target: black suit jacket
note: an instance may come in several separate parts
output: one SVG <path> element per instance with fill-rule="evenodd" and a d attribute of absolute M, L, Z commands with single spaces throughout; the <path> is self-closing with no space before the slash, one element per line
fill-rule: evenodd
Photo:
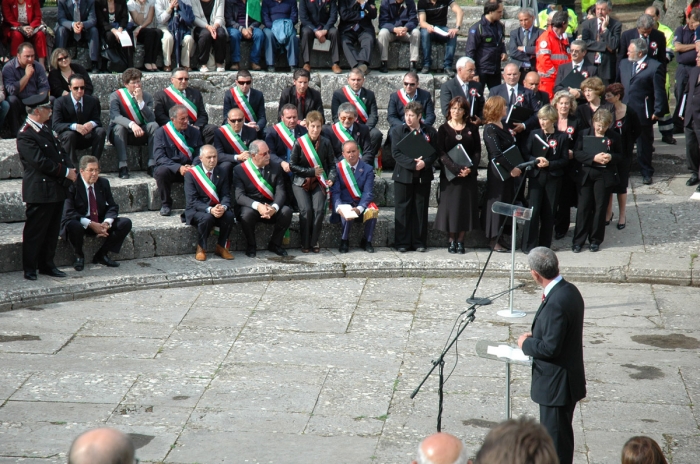
<path fill-rule="evenodd" d="M 222 131 L 224 130 L 220 127 L 215 133 L 214 145 L 217 151 L 218 157 L 218 163 L 227 162 L 235 163 L 237 162 L 234 157 L 237 154 Z M 243 125 L 241 132 L 241 138 L 246 147 L 249 147 L 251 142 L 257 139 L 257 132 L 253 128 Z"/>
<path fill-rule="evenodd" d="M 681 105 L 681 112 L 684 116 L 684 126 L 687 127 L 693 128 L 692 124 L 694 120 L 700 121 L 700 99 L 694 98 L 694 94 L 699 85 L 698 83 L 698 79 L 700 75 L 700 67 L 696 67 L 690 69 L 688 82 L 687 82 L 683 99 Z"/>
<path fill-rule="evenodd" d="M 190 171 L 184 175 L 184 187 L 186 203 L 185 213 L 186 223 L 191 225 L 196 212 L 205 212 L 210 205 L 211 200 L 195 179 L 194 175 Z M 215 185 L 217 194 L 221 205 L 225 206 L 231 210 L 229 175 L 221 168 L 217 166 L 212 172 L 211 182 Z"/>
<path fill-rule="evenodd" d="M 274 126 L 272 126 L 267 129 L 267 133 L 265 139 L 270 151 L 270 164 L 280 164 L 282 161 L 289 162 L 287 158 L 287 147 L 282 140 L 274 128 Z M 293 139 L 294 141 L 308 132 L 304 127 L 297 125 L 293 132 Z M 291 149 L 290 151 L 290 158 L 291 156 Z"/>
<path fill-rule="evenodd" d="M 270 200 L 263 196 L 248 177 L 244 171 L 242 165 L 239 164 L 233 168 L 233 185 L 235 201 L 240 206 L 245 206 L 251 208 L 255 201 L 263 203 L 270 204 Z M 284 172 L 279 164 L 269 164 L 262 169 L 263 178 L 272 186 L 274 199 L 272 203 L 278 205 L 280 209 L 285 205 L 286 197 L 285 193 L 284 178 L 287 174 Z"/>
<path fill-rule="evenodd" d="M 519 67 L 523 67 L 524 63 L 528 63 L 532 71 L 536 70 L 536 44 L 537 38 L 545 31 L 538 28 L 533 25 L 528 44 L 524 52 L 518 50 L 518 47 L 523 46 L 524 36 L 524 32 L 522 27 L 512 30 L 510 34 L 510 39 L 508 45 L 508 54 L 511 62 L 516 63 Z"/>
<path fill-rule="evenodd" d="M 522 349 L 525 354 L 533 357 L 531 395 L 532 401 L 545 406 L 562 406 L 574 404 L 586 396 L 586 387 L 582 341 L 584 317 L 584 301 L 578 289 L 572 284 L 562 279 L 549 292 L 537 311 L 532 324 L 532 336 L 525 339 Z"/>
<path fill-rule="evenodd" d="M 370 140 L 370 130 L 365 126 L 356 122 L 353 125 L 350 133 L 353 138 L 358 144 L 361 149 L 362 155 L 361 154 L 362 159 L 365 163 L 370 164 L 368 161 L 372 161 L 374 158 L 372 151 Z M 331 125 L 324 125 L 322 131 L 322 135 L 328 139 L 331 143 L 336 160 L 336 161 L 340 161 L 342 157 L 342 143 L 335 134 Z"/>
<path fill-rule="evenodd" d="M 479 82 L 474 82 L 472 81 L 467 83 L 468 86 L 467 95 L 465 95 L 459 82 L 456 76 L 442 84 L 440 95 L 441 109 L 444 117 L 446 116 L 449 107 L 449 103 L 454 97 L 461 96 L 466 98 L 471 106 L 474 102 L 474 115 L 482 119 L 483 119 L 483 108 L 485 101 L 483 94 L 484 84 Z M 474 90 L 477 95 L 470 95 Z"/>
<path fill-rule="evenodd" d="M 398 92 L 391 93 L 387 111 L 388 111 L 387 118 L 391 127 L 404 124 L 404 108 L 405 106 L 399 98 Z M 423 123 L 430 126 L 434 124 L 436 118 L 431 95 L 428 91 L 418 88 L 417 93 L 414 100 L 420 102 L 423 107 Z"/>
<path fill-rule="evenodd" d="M 203 145 L 200 131 L 194 127 L 188 126 L 184 133 L 185 139 L 188 146 L 194 149 L 193 159 L 190 159 L 178 149 L 174 143 L 166 133 L 163 127 L 156 130 L 154 137 L 154 159 L 156 166 L 165 166 L 174 173 L 179 170 L 182 165 L 193 165 L 198 164 L 198 158 L 200 149 Z"/>
<path fill-rule="evenodd" d="M 70 130 L 70 125 L 75 123 L 84 124 L 90 121 L 94 121 L 97 125 L 97 127 L 101 127 L 101 105 L 97 98 L 87 95 L 83 95 L 83 103 L 82 118 L 79 122 L 72 98 L 70 94 L 56 99 L 53 106 L 52 125 L 53 129 L 59 134 Z"/>
<path fill-rule="evenodd" d="M 334 26 L 338 16 L 337 0 L 299 0 L 298 8 L 301 27 L 306 27 L 312 30 L 316 30 L 319 28 L 322 30 L 328 30 Z"/>
<path fill-rule="evenodd" d="M 558 69 L 554 87 L 554 91 L 555 93 L 562 90 L 569 90 L 563 86 L 562 83 L 573 70 L 573 66 L 572 61 L 559 66 Z M 597 67 L 593 65 L 586 59 L 584 59 L 581 69 L 582 73 L 586 72 L 586 77 L 592 77 L 597 75 Z M 585 103 L 586 99 L 582 96 L 576 101 L 579 103 Z"/>
<path fill-rule="evenodd" d="M 154 102 L 154 107 L 155 119 L 159 126 L 163 126 L 171 121 L 168 112 L 176 103 L 162 90 L 156 93 L 153 98 Z M 207 111 L 203 102 L 203 98 L 200 91 L 187 86 L 184 92 L 186 98 L 192 102 L 197 107 L 197 118 L 195 122 L 190 118 L 190 124 L 202 128 L 209 123 Z"/>
<path fill-rule="evenodd" d="M 58 25 L 62 26 L 72 31 L 72 22 L 79 20 L 83 22 L 84 29 L 87 30 L 98 25 L 97 24 L 94 0 L 82 0 L 79 7 L 81 18 L 77 19 L 73 17 L 75 1 L 65 0 L 59 0 L 57 5 L 58 15 Z"/>
<path fill-rule="evenodd" d="M 533 115 L 525 122 L 526 130 L 529 131 L 539 127 L 537 112 L 541 107 L 539 101 L 533 92 L 522 85 L 518 83 L 516 95 L 516 100 L 520 95 L 524 100 L 520 103 L 516 103 L 516 106 L 521 106 L 530 109 L 534 111 Z M 501 84 L 490 89 L 490 96 L 498 95 L 504 98 L 507 106 L 510 98 L 506 84 Z M 505 118 L 503 122 L 505 123 Z"/>
<path fill-rule="evenodd" d="M 550 103 L 549 93 L 542 91 L 537 91 L 535 94 L 535 103 L 539 105 L 541 107 L 540 108 Z"/>
<path fill-rule="evenodd" d="M 112 26 L 109 20 L 108 4 L 108 0 L 96 0 L 94 5 L 98 30 L 103 41 L 106 34 L 110 33 Z M 114 4 L 115 12 L 115 20 L 123 30 L 126 30 L 130 17 L 127 7 L 127 2 L 123 0 L 115 0 Z"/>
<path fill-rule="evenodd" d="M 371 129 L 375 127 L 378 121 L 378 109 L 374 92 L 363 87 L 360 90 L 360 98 L 365 105 L 368 115 L 368 120 L 364 124 Z M 349 102 L 341 88 L 333 92 L 331 109 L 333 122 L 338 122 L 338 107 L 343 103 Z M 361 122 L 358 115 L 357 122 Z"/>
<path fill-rule="evenodd" d="M 623 103 L 627 104 L 636 112 L 642 126 L 649 126 L 653 124 L 651 116 L 656 115 L 658 119 L 668 113 L 668 102 L 665 90 L 665 68 L 658 61 L 646 59 L 643 63 L 647 65 L 632 77 L 633 66 L 637 65 L 624 58 L 620 63 L 619 74 L 619 80 L 625 88 Z"/>
<path fill-rule="evenodd" d="M 581 185 L 586 181 L 591 170 L 600 170 L 603 175 L 605 187 L 611 187 L 618 184 L 617 165 L 623 161 L 623 150 L 621 138 L 619 134 L 613 130 L 608 129 L 605 134 L 605 138 L 610 139 L 611 145 L 605 149 L 601 149 L 602 152 L 611 154 L 612 160 L 603 168 L 593 161 L 595 155 L 586 154 L 582 149 L 584 136 L 595 135 L 592 127 L 581 131 L 575 143 L 574 154 L 575 160 L 579 162 L 581 166 L 579 173 L 579 185 Z"/>
<path fill-rule="evenodd" d="M 253 109 L 257 118 L 256 122 L 260 131 L 263 131 L 267 123 L 264 97 L 261 91 L 254 89 L 250 90 L 249 102 Z M 227 120 L 228 111 L 233 108 L 239 108 L 233 97 L 231 88 L 225 94 L 224 100 L 223 117 L 222 124 L 226 124 Z"/>
<path fill-rule="evenodd" d="M 549 162 L 549 166 L 545 170 L 553 177 L 558 177 L 562 176 L 569 161 L 568 157 L 569 143 L 568 136 L 565 132 L 555 131 L 552 137 L 557 143 L 557 147 L 549 148 L 545 153 L 540 149 L 543 145 L 535 136 L 539 136 L 541 140 L 547 141 L 542 129 L 535 129 L 530 133 L 522 150 L 522 154 L 525 161 L 533 160 L 539 157 L 545 157 Z M 530 177 L 537 177 L 541 170 L 536 167 L 531 171 Z"/>
<path fill-rule="evenodd" d="M 338 28 L 339 32 L 343 33 L 348 32 L 354 28 L 356 24 L 359 26 L 358 33 L 363 32 L 368 32 L 374 34 L 374 28 L 372 22 L 377 16 L 377 9 L 375 4 L 375 0 L 367 0 L 362 11 L 359 3 L 355 0 L 338 0 L 338 10 L 340 18 L 340 22 Z M 362 12 L 364 12 L 364 17 L 360 17 Z"/>
<path fill-rule="evenodd" d="M 666 51 L 666 39 L 663 33 L 656 29 L 653 28 L 649 36 L 647 59 L 653 59 L 661 63 L 665 72 L 667 62 Z M 620 40 L 620 45 L 617 56 L 618 65 L 623 59 L 627 58 L 627 50 L 631 40 L 640 38 L 639 34 L 636 28 L 635 28 L 624 31 L 621 35 Z M 651 45 L 653 44 L 657 45 L 654 47 Z"/>
<path fill-rule="evenodd" d="M 597 17 L 583 22 L 580 27 L 581 38 L 586 42 L 588 51 L 587 57 L 590 62 L 595 64 L 594 58 L 597 51 L 601 54 L 601 63 L 597 65 L 599 78 L 611 80 L 615 79 L 616 67 L 617 60 L 616 56 L 620 45 L 620 41 L 622 26 L 619 21 L 611 17 L 606 31 L 599 38 L 598 33 L 598 26 Z"/>
<path fill-rule="evenodd" d="M 414 182 L 414 175 L 416 163 L 415 159 L 405 155 L 397 147 L 398 142 L 412 131 L 407 125 L 393 127 L 390 131 L 390 135 L 392 140 L 392 155 L 396 162 L 392 178 L 396 182 L 406 184 L 410 184 Z M 425 163 L 425 167 L 419 171 L 419 176 L 421 183 L 429 182 L 433 180 L 433 164 L 441 155 L 437 142 L 437 130 L 432 127 L 421 124 L 421 130 L 428 135 L 430 144 L 435 151 L 432 155 L 422 158 Z"/>
<path fill-rule="evenodd" d="M 82 178 L 79 174 L 78 179 L 70 185 L 64 207 L 61 225 L 61 235 L 65 234 L 65 227 L 68 222 L 72 220 L 79 220 L 85 217 L 89 217 L 89 212 L 88 193 Z M 118 217 L 119 208 L 112 195 L 110 184 L 106 178 L 98 177 L 93 187 L 95 196 L 99 222 L 101 223 L 108 218 L 114 219 Z"/>
<path fill-rule="evenodd" d="M 303 120 L 310 111 L 319 111 L 323 117 L 324 113 L 322 98 L 320 92 L 309 87 L 306 93 L 303 113 L 298 113 L 299 120 Z M 277 122 L 281 121 L 281 109 L 286 104 L 291 104 L 298 108 L 298 102 L 296 89 L 294 85 L 292 85 L 284 90 L 280 96 Z"/>

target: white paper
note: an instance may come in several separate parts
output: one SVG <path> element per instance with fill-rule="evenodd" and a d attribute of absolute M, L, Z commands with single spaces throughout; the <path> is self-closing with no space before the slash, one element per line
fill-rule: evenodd
<path fill-rule="evenodd" d="M 322 43 L 316 38 L 315 37 L 312 48 L 315 51 L 326 51 L 326 52 L 330 50 L 330 41 L 327 39 Z"/>
<path fill-rule="evenodd" d="M 347 204 L 343 204 L 338 206 L 338 211 L 336 211 L 348 220 L 357 218 L 358 216 L 353 209 L 352 205 Z"/>
<path fill-rule="evenodd" d="M 126 31 L 122 31 L 119 35 L 120 42 L 123 48 L 124 47 L 129 47 L 133 46 L 133 44 L 129 35 Z"/>
<path fill-rule="evenodd" d="M 514 361 L 521 361 L 528 362 L 530 359 L 530 357 L 524 354 L 522 350 L 518 348 L 514 348 L 507 345 L 499 345 L 498 347 L 494 346 L 487 346 L 487 354 L 494 355 L 500 358 L 507 358 Z"/>
<path fill-rule="evenodd" d="M 700 192 L 694 192 L 689 199 L 689 200 L 693 200 L 700 201 Z"/>
<path fill-rule="evenodd" d="M 438 27 L 434 27 L 434 32 L 440 35 L 445 36 L 449 36 L 449 31 L 446 31 Z"/>

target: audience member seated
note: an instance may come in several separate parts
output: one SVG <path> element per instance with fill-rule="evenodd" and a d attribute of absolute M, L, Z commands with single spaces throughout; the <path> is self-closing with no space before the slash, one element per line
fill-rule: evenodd
<path fill-rule="evenodd" d="M 281 120 L 281 109 L 284 105 L 289 104 L 296 106 L 300 125 L 306 128 L 306 115 L 312 111 L 317 111 L 321 113 L 322 117 L 324 112 L 321 94 L 319 91 L 309 87 L 310 73 L 305 69 L 296 69 L 293 75 L 294 78 L 293 85 L 282 91 L 279 102 L 279 111 L 278 121 Z"/>
<path fill-rule="evenodd" d="M 141 73 L 138 69 L 130 68 L 121 74 L 124 87 L 112 93 L 109 98 L 110 106 L 110 123 L 108 129 L 108 137 L 111 144 L 115 146 L 119 162 L 119 178 L 128 178 L 127 145 L 138 146 L 148 145 L 148 174 L 152 176 L 155 163 L 154 158 L 154 136 L 158 127 L 153 110 L 153 100 L 150 94 L 142 90 Z"/>
<path fill-rule="evenodd" d="M 144 45 L 144 68 L 148 71 L 159 71 L 156 62 L 157 56 L 162 47 L 161 43 L 163 35 L 163 31 L 156 27 L 155 10 L 154 0 L 128 0 L 127 7 L 131 17 L 132 22 L 136 26 L 132 33 L 136 43 Z"/>
<path fill-rule="evenodd" d="M 71 464 L 93 464 L 97 462 L 130 463 L 135 462 L 135 448 L 129 436 L 117 430 L 110 428 L 99 428 L 85 432 L 76 438 L 71 445 L 68 455 L 68 462 Z"/>
<path fill-rule="evenodd" d="M 413 101 L 419 102 L 423 107 L 423 114 L 421 118 L 421 122 L 432 127 L 436 119 L 432 98 L 429 92 L 419 88 L 419 77 L 414 71 L 410 71 L 403 76 L 403 88 L 391 94 L 388 105 L 387 118 L 391 128 L 405 123 L 404 116 L 404 106 Z"/>
<path fill-rule="evenodd" d="M 69 51 L 63 48 L 57 48 L 52 52 L 50 61 L 51 69 L 48 75 L 48 80 L 50 88 L 50 95 L 55 98 L 70 94 L 70 86 L 68 80 L 72 75 L 77 74 L 83 76 L 85 84 L 85 95 L 93 95 L 93 85 L 88 71 L 81 65 L 77 63 L 73 63 Z"/>
<path fill-rule="evenodd" d="M 248 70 L 239 70 L 236 76 L 236 85 L 230 89 L 230 91 L 225 93 L 223 109 L 224 124 L 230 108 L 240 108 L 244 113 L 245 125 L 254 128 L 258 133 L 258 137 L 264 137 L 264 130 L 267 123 L 266 117 L 264 96 L 261 91 L 252 88 L 252 76 Z"/>
<path fill-rule="evenodd" d="M 128 32 L 132 42 L 134 42 L 132 34 L 128 31 L 129 15 L 126 0 L 95 0 L 95 9 L 97 24 L 100 34 L 101 47 L 107 46 L 111 50 L 116 51 L 125 61 L 127 67 L 133 67 L 133 46 L 125 47 L 121 45 L 120 34 L 124 31 Z M 101 61 L 101 72 L 106 73 L 108 69 L 109 60 L 103 58 Z"/>
<path fill-rule="evenodd" d="M 95 0 L 57 0 L 58 20 L 55 33 L 55 47 L 66 49 L 69 43 L 87 42 L 89 47 L 89 55 L 91 62 L 91 66 L 89 72 L 93 71 L 97 72 L 99 67 L 98 65 L 100 46 L 98 24 L 96 17 L 95 6 Z"/>
<path fill-rule="evenodd" d="M 666 459 L 658 443 L 651 438 L 646 436 L 636 436 L 629 439 L 625 444 L 622 451 L 621 464 L 668 464 Z"/>
<path fill-rule="evenodd" d="M 390 43 L 397 40 L 403 42 L 410 43 L 410 65 L 409 70 L 413 71 L 417 71 L 420 50 L 421 38 L 420 30 L 418 26 L 418 22 L 416 4 L 414 0 L 382 0 L 379 15 L 379 29 L 378 40 L 381 56 L 381 65 L 380 72 L 384 73 L 388 72 L 388 67 L 387 63 L 389 54 L 389 47 Z"/>
<path fill-rule="evenodd" d="M 377 11 L 374 0 L 338 0 L 338 8 L 340 19 L 338 30 L 340 31 L 344 54 L 351 68 L 359 67 L 364 76 L 370 73 L 369 67 L 375 39 L 375 31 L 372 22 L 377 16 Z"/>
<path fill-rule="evenodd" d="M 206 110 L 201 92 L 194 88 L 188 86 L 189 82 L 189 72 L 183 68 L 177 68 L 171 72 L 171 85 L 162 90 L 157 92 L 154 96 L 154 111 L 157 123 L 160 126 L 166 125 L 170 120 L 168 110 L 175 105 L 182 105 L 187 108 L 189 124 L 201 132 L 203 142 L 207 144 L 212 144 L 214 140 L 214 135 L 218 127 L 208 123 L 208 114 Z"/>
<path fill-rule="evenodd" d="M 559 460 L 552 440 L 544 427 L 533 420 L 524 418 L 512 419 L 502 422 L 488 433 L 480 449 L 477 453 L 474 464 L 558 464 Z"/>
<path fill-rule="evenodd" d="M 160 211 L 160 216 L 170 216 L 173 201 L 171 194 L 173 182 L 184 182 L 184 176 L 196 163 L 202 143 L 200 131 L 190 126 L 188 122 L 187 108 L 182 105 L 174 105 L 169 111 L 171 122 L 157 129 L 154 138 L 154 158 L 155 164 L 154 175 L 160 195 L 162 205 Z"/>
<path fill-rule="evenodd" d="M 225 21 L 230 43 L 231 63 L 230 69 L 233 71 L 238 71 L 241 58 L 240 51 L 240 46 L 241 40 L 252 41 L 252 48 L 250 54 L 251 69 L 258 71 L 262 69 L 260 65 L 261 54 L 265 45 L 265 36 L 261 28 L 261 23 L 248 15 L 246 4 L 246 0 L 225 0 Z"/>
<path fill-rule="evenodd" d="M 281 110 L 281 121 L 268 129 L 265 140 L 270 150 L 270 162 L 276 164 L 281 164 L 284 171 L 287 173 L 291 172 L 289 164 L 292 149 L 296 140 L 300 137 L 307 133 L 307 129 L 298 124 L 298 115 L 296 107 L 291 104 L 285 104 Z"/>
<path fill-rule="evenodd" d="M 35 51 L 31 43 L 25 42 L 18 47 L 18 55 L 6 63 L 2 70 L 4 85 L 10 107 L 7 119 L 9 129 L 13 138 L 16 136 L 27 114 L 22 100 L 43 93 L 48 93 L 49 87 L 47 76 L 45 69 L 35 58 Z"/>
<path fill-rule="evenodd" d="M 6 117 L 9 112 L 10 108 L 10 104 L 6 98 L 5 89 L 3 83 L 2 75 L 0 72 L 0 128 L 2 128 Z"/>
<path fill-rule="evenodd" d="M 42 25 L 42 13 L 39 0 L 3 0 L 2 5 L 3 20 L 2 23 L 2 32 L 3 40 L 9 42 L 10 50 L 10 56 L 16 56 L 19 45 L 24 42 L 31 42 L 34 46 L 38 60 L 44 67 L 47 53 L 45 26 Z"/>
<path fill-rule="evenodd" d="M 210 72 L 207 64 L 209 60 L 211 50 L 213 45 L 214 59 L 217 73 L 225 71 L 225 62 L 226 44 L 228 39 L 225 27 L 224 4 L 224 0 L 192 0 L 192 8 L 195 16 L 193 36 L 197 41 L 198 60 L 200 65 L 200 72 Z"/>
<path fill-rule="evenodd" d="M 331 141 L 336 160 L 341 161 L 343 152 L 342 147 L 345 142 L 352 140 L 358 144 L 358 148 L 360 155 L 365 163 L 371 165 L 374 159 L 370 142 L 370 130 L 364 125 L 356 123 L 357 117 L 357 113 L 355 107 L 350 103 L 346 102 L 341 104 L 338 109 L 337 122 L 331 126 L 326 125 L 323 129 L 323 135 Z"/>
<path fill-rule="evenodd" d="M 430 72 L 432 61 L 431 44 L 435 41 L 446 44 L 445 49 L 443 65 L 444 72 L 450 77 L 454 77 L 454 72 L 452 68 L 457 41 L 457 35 L 462 23 L 463 11 L 459 5 L 453 0 L 419 0 L 417 7 L 421 38 L 421 44 L 423 55 L 423 66 L 421 73 L 425 74 Z M 448 9 L 450 9 L 456 14 L 456 27 L 452 28 L 448 28 L 447 23 Z M 440 29 L 444 34 L 435 32 L 436 28 Z"/>
<path fill-rule="evenodd" d="M 338 9 L 337 0 L 324 0 L 320 1 L 312 0 L 299 0 L 299 16 L 301 24 L 300 29 L 300 50 L 301 60 L 304 64 L 303 66 L 307 71 L 311 70 L 310 62 L 313 51 L 314 38 L 324 44 L 326 40 L 330 41 L 330 51 L 333 64 L 331 70 L 339 75 L 342 71 L 339 65 L 339 55 L 338 32 L 335 26 L 336 21 L 338 17 Z"/>
<path fill-rule="evenodd" d="M 164 61 L 164 71 L 169 72 L 175 67 L 183 67 L 190 70 L 190 59 L 194 52 L 195 43 L 191 33 L 191 27 L 194 23 L 194 15 L 192 11 L 192 7 L 190 1 L 183 1 L 182 6 L 178 0 L 155 0 L 155 11 L 157 26 L 163 33 L 162 46 Z M 173 50 L 177 44 L 177 48 L 175 54 L 176 57 L 174 67 L 171 60 Z"/>
<path fill-rule="evenodd" d="M 424 439 L 419 445 L 417 458 L 411 464 L 468 464 L 468 456 L 467 451 L 460 439 L 452 435 L 445 433 L 436 433 Z"/>
<path fill-rule="evenodd" d="M 216 131 L 215 136 L 214 145 L 217 151 L 219 166 L 230 176 L 234 165 L 245 161 L 250 157 L 249 148 L 251 142 L 257 139 L 257 132 L 252 128 L 244 125 L 244 120 L 243 111 L 237 108 L 232 108 L 228 114 L 227 123 L 223 125 Z"/>
<path fill-rule="evenodd" d="M 443 116 L 447 116 L 449 105 L 453 98 L 460 96 L 466 98 L 470 106 L 470 118 L 472 122 L 478 125 L 482 122 L 483 109 L 485 101 L 483 94 L 484 84 L 474 80 L 476 75 L 476 68 L 474 60 L 468 57 L 462 57 L 457 61 L 456 68 L 456 76 L 442 84 L 440 92 L 440 99 Z"/>
<path fill-rule="evenodd" d="M 101 107 L 99 99 L 85 94 L 85 79 L 80 75 L 73 75 L 70 80 L 71 93 L 56 99 L 53 106 L 53 116 L 52 128 L 57 133 L 63 149 L 69 154 L 74 165 L 78 165 L 77 150 L 91 147 L 93 157 L 99 160 L 103 152 L 107 133 L 101 122 Z"/>
<path fill-rule="evenodd" d="M 93 264 L 102 264 L 109 267 L 118 267 L 120 263 L 113 261 L 107 253 L 119 253 L 123 243 L 132 228 L 132 223 L 130 219 L 118 216 L 119 208 L 112 195 L 109 181 L 105 178 L 100 176 L 100 166 L 97 158 L 87 155 L 80 158 L 80 177 L 69 187 L 63 211 L 61 236 L 72 245 L 75 255 L 73 266 L 76 271 L 83 271 L 85 263 L 83 248 L 85 235 L 105 238 L 104 242 L 95 254 L 92 260 Z"/>
<path fill-rule="evenodd" d="M 195 259 L 199 261 L 206 261 L 207 240 L 214 228 L 218 226 L 219 230 L 215 254 L 227 260 L 235 259 L 226 246 L 230 232 L 235 222 L 234 212 L 231 208 L 229 174 L 221 167 L 217 165 L 217 151 L 212 145 L 204 145 L 201 150 L 199 159 L 202 163 L 186 171 L 184 178 L 184 186 L 186 203 L 185 216 L 185 223 L 197 227 L 198 235 Z"/>
<path fill-rule="evenodd" d="M 247 243 L 246 256 L 251 257 L 256 257 L 256 240 L 255 227 L 258 222 L 274 224 L 274 229 L 268 245 L 268 250 L 280 256 L 287 256 L 286 250 L 281 247 L 284 234 L 289 227 L 292 219 L 292 210 L 285 204 L 286 196 L 283 177 L 287 176 L 278 164 L 270 163 L 270 151 L 265 141 L 255 140 L 249 147 L 251 158 L 233 168 L 233 182 L 235 194 L 235 200 L 240 209 L 240 219 L 241 227 Z"/>
<path fill-rule="evenodd" d="M 281 50 L 286 50 L 287 60 L 291 69 L 298 67 L 299 47 L 299 39 L 296 33 L 295 27 L 298 20 L 298 12 L 296 0 L 262 0 L 262 19 L 265 27 L 263 31 L 265 35 L 265 57 L 268 71 L 273 72 L 275 71 L 274 63 L 276 54 Z"/>

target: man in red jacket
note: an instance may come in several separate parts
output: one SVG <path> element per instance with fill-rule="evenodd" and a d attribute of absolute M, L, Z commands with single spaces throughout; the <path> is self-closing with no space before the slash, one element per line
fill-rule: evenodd
<path fill-rule="evenodd" d="M 568 14 L 564 11 L 556 11 L 551 18 L 551 27 L 546 30 L 537 40 L 536 51 L 536 69 L 541 78 L 540 90 L 548 93 L 551 100 L 553 96 L 558 67 L 563 64 L 568 63 L 571 59 L 569 51 L 569 41 L 565 34 L 566 29 L 568 25 Z"/>

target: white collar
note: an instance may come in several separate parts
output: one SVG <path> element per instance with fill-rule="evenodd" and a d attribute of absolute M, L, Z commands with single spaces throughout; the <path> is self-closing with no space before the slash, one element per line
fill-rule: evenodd
<path fill-rule="evenodd" d="M 455 77 L 458 81 L 460 83 L 460 87 L 465 87 L 463 86 L 467 85 L 467 83 L 462 81 L 459 77 L 460 76 L 455 75 Z"/>
<path fill-rule="evenodd" d="M 80 177 L 83 182 L 83 183 L 87 192 L 90 187 L 94 187 L 94 184 L 88 184 L 82 176 L 80 176 Z"/>
<path fill-rule="evenodd" d="M 509 95 L 511 91 L 512 88 L 514 90 L 517 95 L 518 91 L 518 84 L 513 85 L 513 86 L 506 84 L 508 92 Z"/>
<path fill-rule="evenodd" d="M 559 275 L 556 277 L 545 287 L 543 292 L 545 297 L 547 296 L 554 286 L 560 282 L 563 279 L 561 275 Z"/>
<path fill-rule="evenodd" d="M 84 107 L 83 102 L 84 99 L 82 97 L 80 101 L 75 100 L 75 99 L 72 94 L 73 93 L 70 93 L 74 108 L 78 102 L 81 103 L 82 107 L 83 105 Z"/>

